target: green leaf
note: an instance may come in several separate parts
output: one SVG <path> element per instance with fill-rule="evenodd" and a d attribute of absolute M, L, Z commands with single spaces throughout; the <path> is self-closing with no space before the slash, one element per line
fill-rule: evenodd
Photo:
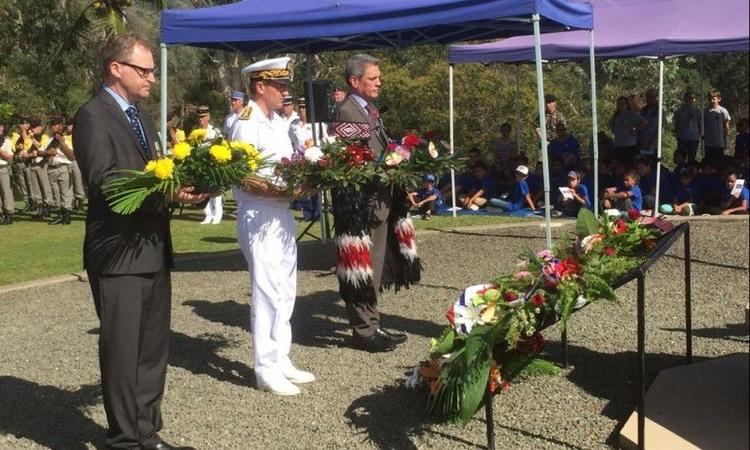
<path fill-rule="evenodd" d="M 441 336 L 431 345 L 430 352 L 430 357 L 433 358 L 444 355 L 445 354 L 450 353 L 453 348 L 454 343 L 456 335 L 456 331 L 452 328 L 446 328 Z"/>
<path fill-rule="evenodd" d="M 583 208 L 579 210 L 576 225 L 576 229 L 579 234 L 581 238 L 585 237 L 589 235 L 597 233 L 599 229 L 599 224 L 593 212 L 587 209 Z"/>

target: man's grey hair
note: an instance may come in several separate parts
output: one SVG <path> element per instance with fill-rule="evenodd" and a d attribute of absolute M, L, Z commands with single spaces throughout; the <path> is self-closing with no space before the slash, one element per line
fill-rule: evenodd
<path fill-rule="evenodd" d="M 348 59 L 345 66 L 345 81 L 349 82 L 350 77 L 354 77 L 360 79 L 364 74 L 367 65 L 379 66 L 379 60 L 366 54 L 356 54 Z"/>

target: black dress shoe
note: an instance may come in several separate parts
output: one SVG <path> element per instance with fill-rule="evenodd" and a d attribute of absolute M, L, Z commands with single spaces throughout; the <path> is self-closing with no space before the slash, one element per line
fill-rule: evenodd
<path fill-rule="evenodd" d="M 394 344 L 399 344 L 403 343 L 407 340 L 407 336 L 405 334 L 399 333 L 390 332 L 381 328 L 377 328 L 376 334 L 382 338 Z"/>
<path fill-rule="evenodd" d="M 368 338 L 363 338 L 356 336 L 352 339 L 355 347 L 371 353 L 376 353 L 393 351 L 395 348 L 395 344 L 385 339 L 378 334 L 374 334 Z"/>

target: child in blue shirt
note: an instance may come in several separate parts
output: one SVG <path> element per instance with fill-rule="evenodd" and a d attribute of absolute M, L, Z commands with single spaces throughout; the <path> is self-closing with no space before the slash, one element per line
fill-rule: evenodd
<path fill-rule="evenodd" d="M 512 191 L 510 196 L 507 200 L 496 198 L 490 199 L 490 204 L 505 211 L 516 211 L 522 208 L 527 207 L 532 210 L 536 210 L 534 202 L 529 192 L 529 188 L 526 179 L 528 177 L 529 171 L 528 166 L 520 165 L 516 168 L 515 175 L 516 183 Z"/>
<path fill-rule="evenodd" d="M 423 178 L 422 187 L 418 192 L 411 192 L 407 194 L 411 207 L 417 208 L 419 212 L 424 220 L 429 220 L 432 215 L 442 208 L 441 192 L 435 186 L 436 177 L 432 174 L 427 173 Z"/>
<path fill-rule="evenodd" d="M 489 175 L 488 166 L 482 161 L 475 163 L 472 176 L 470 181 L 471 185 L 471 189 L 463 189 L 462 193 L 459 197 L 460 204 L 465 208 L 473 210 L 477 210 L 481 207 L 485 206 L 489 199 L 497 196 L 497 190 L 495 181 L 493 177 Z"/>
<path fill-rule="evenodd" d="M 668 208 L 663 208 L 661 212 L 668 214 L 688 215 L 689 216 L 695 213 L 694 209 L 695 207 L 696 189 L 694 181 L 695 175 L 694 171 L 690 167 L 685 167 L 678 176 L 679 178 L 679 184 L 675 191 L 671 210 Z"/>
<path fill-rule="evenodd" d="M 641 210 L 643 201 L 641 191 L 638 185 L 639 179 L 638 174 L 632 171 L 627 171 L 623 177 L 624 189 L 617 191 L 608 191 L 605 193 L 604 206 L 605 209 L 615 208 L 626 212 L 632 209 Z"/>
<path fill-rule="evenodd" d="M 722 196 L 720 205 L 722 210 L 721 215 L 740 214 L 747 214 L 750 206 L 750 192 L 747 187 L 743 186 L 739 193 L 733 196 L 731 192 L 734 188 L 736 182 L 738 178 L 736 172 L 729 172 L 726 177 L 726 188 Z"/>
<path fill-rule="evenodd" d="M 567 188 L 571 189 L 573 197 L 572 199 L 567 199 L 562 195 L 559 196 L 557 204 L 557 208 L 565 217 L 577 217 L 578 213 L 581 208 L 590 208 L 591 204 L 588 190 L 586 186 L 580 183 L 580 175 L 575 171 L 570 171 L 567 175 Z"/>

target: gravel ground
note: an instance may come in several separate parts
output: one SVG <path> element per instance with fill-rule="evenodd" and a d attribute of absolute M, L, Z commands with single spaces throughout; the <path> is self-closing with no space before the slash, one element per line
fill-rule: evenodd
<path fill-rule="evenodd" d="M 166 426 L 161 435 L 168 441 L 204 449 L 351 449 L 355 448 L 438 449 L 480 448 L 485 445 L 483 414 L 479 414 L 465 427 L 430 423 L 424 412 L 424 395 L 402 387 L 403 375 L 426 355 L 430 337 L 437 336 L 445 324 L 444 313 L 462 288 L 511 269 L 520 250 L 542 248 L 544 234 L 537 226 L 418 234 L 418 243 L 426 269 L 422 285 L 399 294 L 387 293 L 380 302 L 384 326 L 409 333 L 409 341 L 392 353 L 370 355 L 350 348 L 343 304 L 338 298 L 331 247 L 313 242 L 300 245 L 299 295 L 294 318 L 293 358 L 298 366 L 312 370 L 319 379 L 296 397 L 281 398 L 254 390 L 251 343 L 248 334 L 248 278 L 241 256 L 181 263 L 173 276 L 173 341 L 163 409 Z M 0 343 L 0 448 L 91 448 L 101 446 L 106 425 L 99 386 L 96 342 L 98 325 L 86 283 L 71 282 L 54 286 L 0 294 Z M 569 333 L 570 367 L 557 376 L 536 378 L 516 385 L 496 399 L 494 409 L 498 448 L 531 449 L 564 448 L 609 448 L 636 402 L 635 282 L 620 289 L 621 304 L 600 303 L 574 314 Z M 692 224 L 694 351 L 696 361 L 749 350 L 743 310 L 748 298 L 748 220 L 736 221 L 697 221 Z M 647 363 L 651 377 L 662 368 L 682 363 L 684 310 L 682 244 L 678 245 L 650 271 L 647 280 Z M 551 355 L 560 360 L 559 330 L 555 326 L 546 332 Z M 555 233 L 561 237 L 572 228 L 562 228 Z"/>

